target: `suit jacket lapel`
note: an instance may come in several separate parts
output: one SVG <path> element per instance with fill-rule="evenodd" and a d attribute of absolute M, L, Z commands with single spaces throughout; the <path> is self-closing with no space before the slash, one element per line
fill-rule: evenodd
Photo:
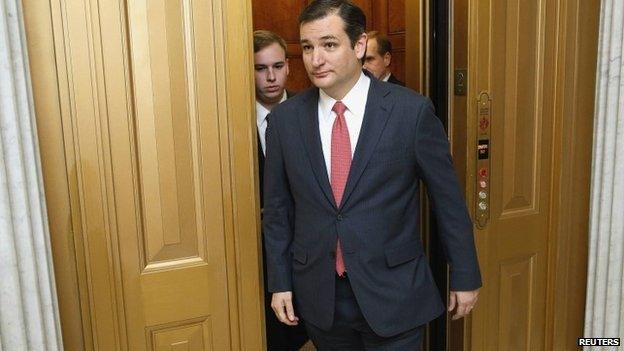
<path fill-rule="evenodd" d="M 329 180 L 321 143 L 318 119 L 318 97 L 319 99 L 318 89 L 313 89 L 313 91 L 307 98 L 301 106 L 299 112 L 299 119 L 301 131 L 305 146 L 311 165 L 314 174 L 326 198 L 333 207 L 337 208 Z"/>
<path fill-rule="evenodd" d="M 389 117 L 392 106 L 387 103 L 384 97 L 390 93 L 385 85 L 381 84 L 372 77 L 368 95 L 367 102 L 362 126 L 358 140 L 344 192 L 341 207 L 342 209 L 348 202 L 349 198 L 361 176 L 373 153 Z"/>

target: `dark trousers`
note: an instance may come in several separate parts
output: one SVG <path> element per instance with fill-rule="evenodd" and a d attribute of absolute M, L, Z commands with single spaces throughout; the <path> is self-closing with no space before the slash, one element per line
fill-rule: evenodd
<path fill-rule="evenodd" d="M 271 307 L 272 293 L 267 290 L 267 279 L 266 262 L 265 260 L 263 265 L 264 275 L 265 297 L 265 323 L 266 331 L 267 351 L 297 351 L 309 340 L 305 328 L 301 322 L 296 326 L 289 326 L 279 321 Z M 265 253 L 264 242 L 263 243 L 263 256 L 266 257 Z"/>
<path fill-rule="evenodd" d="M 266 324 L 267 351 L 297 351 L 307 342 L 308 338 L 305 328 L 301 323 L 297 326 L 289 326 L 280 322 L 275 315 L 269 304 L 265 312 L 266 314 L 265 326 Z"/>
<path fill-rule="evenodd" d="M 359 351 L 363 350 L 372 351 L 390 350 L 403 351 L 420 351 L 424 332 L 424 325 L 391 337 L 381 337 L 372 330 L 366 321 L 357 302 L 348 279 L 336 277 L 336 297 L 333 327 L 328 331 L 323 330 L 309 323 L 305 323 L 310 338 L 319 351 L 351 351 Z"/>

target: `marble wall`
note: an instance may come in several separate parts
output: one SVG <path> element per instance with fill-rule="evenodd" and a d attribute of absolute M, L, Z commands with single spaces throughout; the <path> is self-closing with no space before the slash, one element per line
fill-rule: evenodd
<path fill-rule="evenodd" d="M 0 0 L 0 291 L 0 350 L 14 351 L 27 350 L 62 350 L 61 337 L 50 244 L 36 131 L 21 7 L 20 0 Z"/>
<path fill-rule="evenodd" d="M 585 337 L 624 337 L 624 142 L 624 63 L 623 59 L 624 21 L 624 0 L 603 0 L 601 6 L 596 102 L 595 112 L 590 224 L 588 282 L 585 327 Z"/>

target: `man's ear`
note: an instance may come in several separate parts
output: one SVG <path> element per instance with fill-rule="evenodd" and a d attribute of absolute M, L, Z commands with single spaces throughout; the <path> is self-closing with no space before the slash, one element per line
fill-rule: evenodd
<path fill-rule="evenodd" d="M 391 63 L 391 56 L 390 52 L 386 52 L 383 57 L 384 65 L 385 67 L 389 67 Z"/>
<path fill-rule="evenodd" d="M 362 33 L 356 42 L 354 48 L 356 55 L 359 60 L 362 60 L 366 52 L 368 38 L 366 33 Z"/>
<path fill-rule="evenodd" d="M 287 58 L 285 60 L 285 64 L 286 74 L 288 77 L 289 73 L 289 59 Z"/>

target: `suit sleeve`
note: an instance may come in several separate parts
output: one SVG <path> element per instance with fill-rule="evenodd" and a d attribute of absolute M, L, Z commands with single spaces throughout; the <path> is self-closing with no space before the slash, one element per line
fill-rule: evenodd
<path fill-rule="evenodd" d="M 292 274 L 290 249 L 293 233 L 292 222 L 291 218 L 294 207 L 284 163 L 282 145 L 280 138 L 277 116 L 270 115 L 271 122 L 266 134 L 266 156 L 264 172 L 264 193 L 263 226 L 267 271 L 268 291 L 275 292 L 292 291 Z"/>
<path fill-rule="evenodd" d="M 482 284 L 473 235 L 472 225 L 452 162 L 447 137 L 442 124 L 435 114 L 431 103 L 428 99 L 420 110 L 416 132 L 415 151 L 420 174 L 426 186 L 434 214 L 437 220 L 438 231 L 450 268 L 450 291 L 470 291 L 479 288 Z"/>

